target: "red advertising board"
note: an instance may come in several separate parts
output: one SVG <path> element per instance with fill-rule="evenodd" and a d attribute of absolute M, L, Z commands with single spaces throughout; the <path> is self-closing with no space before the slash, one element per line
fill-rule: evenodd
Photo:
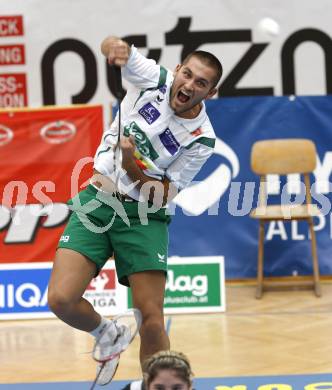
<path fill-rule="evenodd" d="M 25 63 L 25 49 L 24 45 L 17 44 L 15 45 L 0 45 L 0 65 L 24 65 Z"/>
<path fill-rule="evenodd" d="M 21 36 L 24 34 L 23 23 L 23 16 L 21 15 L 14 15 L 12 16 L 0 16 L 0 37 L 17 36 Z"/>
<path fill-rule="evenodd" d="M 0 263 L 48 261 L 53 259 L 57 243 L 69 215 L 66 203 L 69 198 L 78 192 L 82 185 L 88 181 L 92 171 L 92 160 L 100 140 L 103 126 L 102 106 L 82 106 L 59 108 L 0 110 Z"/>
<path fill-rule="evenodd" d="M 23 107 L 27 106 L 27 91 L 26 74 L 22 73 L 11 73 L 7 74 L 0 74 L 0 107 Z"/>

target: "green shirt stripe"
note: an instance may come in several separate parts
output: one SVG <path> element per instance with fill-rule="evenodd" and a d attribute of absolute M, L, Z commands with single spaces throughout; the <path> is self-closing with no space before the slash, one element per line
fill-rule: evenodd
<path fill-rule="evenodd" d="M 187 146 L 186 145 L 186 149 L 190 149 L 195 143 L 199 143 L 209 147 L 212 148 L 216 147 L 215 146 L 215 140 L 214 138 L 202 137 L 198 139 L 197 139 Z"/>
<path fill-rule="evenodd" d="M 113 147 L 110 146 L 104 150 L 100 151 L 97 156 L 98 157 L 103 153 L 107 152 Z"/>
<path fill-rule="evenodd" d="M 160 66 L 160 74 L 157 88 L 159 88 L 165 84 L 166 83 L 167 73 L 167 69 L 162 66 Z"/>
<path fill-rule="evenodd" d="M 160 74 L 158 83 L 157 87 L 154 87 L 146 89 L 141 91 L 136 101 L 135 102 L 133 107 L 135 107 L 139 99 L 143 96 L 146 91 L 150 91 L 158 89 L 166 83 L 167 73 L 167 69 L 162 66 L 160 66 Z"/>

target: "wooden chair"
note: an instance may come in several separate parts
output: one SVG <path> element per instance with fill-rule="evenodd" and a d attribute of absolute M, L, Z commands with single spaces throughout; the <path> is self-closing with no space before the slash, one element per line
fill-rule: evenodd
<path fill-rule="evenodd" d="M 310 182 L 310 173 L 315 169 L 316 163 L 316 149 L 314 144 L 311 140 L 303 139 L 279 139 L 275 140 L 258 141 L 253 145 L 251 153 L 251 168 L 256 174 L 260 176 L 260 184 L 258 200 L 258 207 L 250 212 L 251 217 L 259 220 L 259 232 L 258 255 L 256 299 L 262 298 L 263 291 L 268 285 L 264 279 L 263 261 L 264 249 L 265 223 L 275 220 L 291 221 L 292 220 L 304 220 L 308 222 L 310 231 L 312 252 L 313 268 L 313 282 L 309 281 L 309 285 L 314 288 L 316 296 L 321 296 L 321 291 L 319 277 L 319 268 L 317 255 L 316 238 L 313 226 L 313 217 L 320 214 L 318 207 L 311 203 Z M 295 173 L 303 174 L 306 194 L 304 204 L 291 204 L 267 205 L 266 180 L 266 175 L 271 174 L 285 175 Z M 281 286 L 290 285 L 302 285 L 307 284 L 297 280 L 287 283 L 282 281 Z"/>

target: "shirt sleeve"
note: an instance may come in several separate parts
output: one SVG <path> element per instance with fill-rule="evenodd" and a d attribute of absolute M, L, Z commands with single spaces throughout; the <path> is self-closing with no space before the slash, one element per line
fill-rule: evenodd
<path fill-rule="evenodd" d="M 141 89 L 155 88 L 165 84 L 166 79 L 167 75 L 167 71 L 163 66 L 157 65 L 155 61 L 151 59 L 148 59 L 138 52 L 137 47 L 131 46 L 131 53 L 127 63 L 122 70 L 122 74 L 123 78 L 138 88 Z"/>
<path fill-rule="evenodd" d="M 102 140 L 95 154 L 94 161 L 94 168 L 104 175 L 111 175 L 114 171 L 114 149 L 118 139 L 118 130 L 116 125 L 117 121 L 117 116 L 111 126 L 103 135 Z"/>
<path fill-rule="evenodd" d="M 189 185 L 194 178 L 207 160 L 213 153 L 215 140 L 209 138 L 208 145 L 197 141 L 193 144 L 183 150 L 179 157 L 167 168 L 166 172 L 166 176 L 178 189 L 180 191 Z"/>

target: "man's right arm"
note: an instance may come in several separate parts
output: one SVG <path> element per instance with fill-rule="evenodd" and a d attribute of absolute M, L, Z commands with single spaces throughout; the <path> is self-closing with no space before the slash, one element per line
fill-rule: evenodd
<path fill-rule="evenodd" d="M 165 80 L 166 76 L 165 69 L 156 64 L 155 60 L 148 59 L 138 52 L 138 51 L 134 46 L 130 47 L 125 41 L 119 38 L 110 36 L 103 41 L 101 45 L 101 50 L 104 56 L 107 58 L 110 65 L 115 65 L 122 66 L 122 75 L 125 79 L 138 88 L 141 89 L 153 88 L 159 86 L 160 82 Z"/>

